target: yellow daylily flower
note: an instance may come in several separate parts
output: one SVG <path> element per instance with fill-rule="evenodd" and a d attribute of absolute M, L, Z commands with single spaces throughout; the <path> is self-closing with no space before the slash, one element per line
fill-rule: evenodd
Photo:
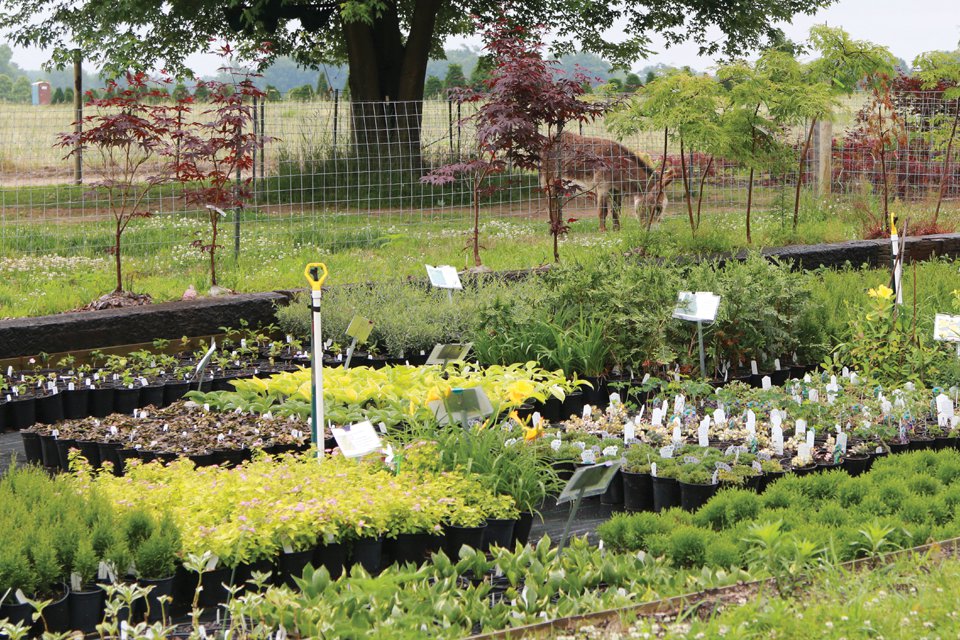
<path fill-rule="evenodd" d="M 512 404 L 519 405 L 532 396 L 536 389 L 533 383 L 528 380 L 516 380 L 507 387 L 506 394 L 508 399 Z"/>
<path fill-rule="evenodd" d="M 893 296 L 894 293 L 892 289 L 882 284 L 877 287 L 869 289 L 868 294 L 870 297 L 883 300 L 890 300 Z"/>
<path fill-rule="evenodd" d="M 524 441 L 528 441 L 527 442 L 535 440 L 540 437 L 541 437 L 546 433 L 542 427 L 524 427 Z"/>

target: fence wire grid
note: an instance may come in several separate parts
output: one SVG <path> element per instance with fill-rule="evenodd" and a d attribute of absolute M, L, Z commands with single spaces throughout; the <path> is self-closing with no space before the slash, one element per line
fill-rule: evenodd
<path fill-rule="evenodd" d="M 419 178 L 432 167 L 469 157 L 476 147 L 469 117 L 475 105 L 428 99 L 422 103 L 351 103 L 338 98 L 309 102 L 260 102 L 253 127 L 267 140 L 254 163 L 251 201 L 223 225 L 224 245 L 239 251 L 272 235 L 296 246 L 311 245 L 328 251 L 373 246 L 387 235 L 438 227 L 465 230 L 472 224 L 471 193 L 467 179 L 442 187 L 422 183 Z M 0 103 L 0 258 L 18 255 L 99 256 L 112 244 L 112 217 L 104 195 L 90 185 L 104 172 L 94 153 L 85 153 L 81 183 L 56 136 L 70 130 L 76 114 L 70 105 L 31 106 Z M 944 102 L 937 92 L 899 93 L 895 100 L 907 135 L 885 158 L 892 195 L 905 201 L 932 201 L 941 185 L 947 152 L 945 131 L 957 112 L 957 102 Z M 152 189 L 143 205 L 154 217 L 132 224 L 124 239 L 125 251 L 146 256 L 160 248 L 191 254 L 190 242 L 204 234 L 208 213 L 185 203 L 180 187 L 168 185 Z M 840 197 L 879 191 L 883 178 L 877 153 L 863 133 L 858 113 L 870 104 L 866 95 L 853 96 L 834 116 L 829 189 Z M 686 155 L 690 188 L 698 198 L 701 187 L 704 224 L 716 213 L 744 211 L 747 195 L 747 170 L 736 163 L 692 149 Z M 498 187 L 481 202 L 484 219 L 509 218 L 546 222 L 548 208 L 536 172 L 511 170 L 493 179 Z M 752 207 L 758 212 L 784 211 L 791 206 L 805 132 L 800 126 L 782 133 L 796 153 L 789 170 L 756 173 Z M 620 140 L 625 147 L 657 166 L 665 160 L 663 131 L 645 131 Z M 686 215 L 678 145 L 671 139 L 665 152 L 676 176 L 666 192 L 671 203 L 666 215 Z M 956 208 L 960 197 L 960 166 L 954 144 L 944 191 L 945 208 Z M 593 219 L 597 204 L 591 194 L 582 194 L 566 205 L 570 216 Z M 613 139 L 602 119 L 579 128 L 581 135 Z M 804 193 L 817 191 L 815 154 L 811 152 L 804 177 Z"/>

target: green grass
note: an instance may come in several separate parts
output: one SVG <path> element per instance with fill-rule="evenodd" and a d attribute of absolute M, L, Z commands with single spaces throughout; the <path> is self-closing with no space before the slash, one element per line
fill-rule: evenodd
<path fill-rule="evenodd" d="M 406 211 L 341 212 L 297 205 L 244 211 L 240 218 L 241 249 L 239 260 L 233 260 L 234 218 L 221 222 L 218 270 L 221 284 L 240 293 L 302 287 L 302 265 L 318 259 L 329 264 L 331 284 L 424 275 L 424 264 L 450 264 L 461 268 L 472 266 L 466 251 L 472 217 L 468 208 Z M 112 245 L 113 227 L 110 217 L 75 222 L 63 217 L 55 219 L 21 219 L 0 228 L 0 317 L 32 316 L 65 311 L 82 305 L 114 288 L 112 258 L 106 251 Z M 735 251 L 746 247 L 744 220 L 738 201 L 705 210 L 702 224 L 696 235 L 691 234 L 682 201 L 674 200 L 670 216 L 648 234 L 634 217 L 624 214 L 624 231 L 601 233 L 590 202 L 579 202 L 566 213 L 578 219 L 560 245 L 561 260 L 588 263 L 608 253 L 642 249 L 649 255 L 669 257 Z M 201 292 L 209 287 L 208 258 L 189 244 L 210 234 L 204 214 L 172 213 L 134 221 L 123 238 L 125 285 L 152 295 L 156 301 L 178 299 L 191 283 Z M 535 213 L 535 203 L 528 203 L 525 215 L 511 214 L 509 202 L 502 207 L 485 207 L 480 221 L 483 264 L 497 270 L 533 267 L 552 262 L 552 243 L 543 212 Z M 859 217 L 855 210 L 838 200 L 821 203 L 805 200 L 798 232 L 792 232 L 791 214 L 771 209 L 755 212 L 753 224 L 754 247 L 841 241 L 859 237 Z M 957 208 L 949 208 L 944 217 L 949 222 L 957 221 Z M 923 215 L 926 210 L 922 203 L 913 209 L 914 215 Z M 775 202 L 773 194 L 760 192 L 763 200 Z"/>

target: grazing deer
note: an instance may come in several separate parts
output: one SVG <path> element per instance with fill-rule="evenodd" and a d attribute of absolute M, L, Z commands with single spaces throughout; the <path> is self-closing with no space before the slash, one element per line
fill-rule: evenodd
<path fill-rule="evenodd" d="M 558 142 L 551 142 L 545 147 L 541 161 L 541 182 L 546 186 L 557 180 L 558 167 L 561 181 L 579 186 L 583 193 L 592 192 L 596 196 L 600 231 L 606 231 L 607 209 L 611 210 L 614 230 L 620 230 L 619 207 L 614 205 L 611 193 L 633 196 L 634 215 L 641 221 L 640 210 L 647 211 L 652 221 L 659 221 L 668 203 L 665 189 L 674 180 L 672 168 L 666 167 L 662 175 L 646 160 L 614 141 L 596 137 L 588 137 L 562 132 Z"/>

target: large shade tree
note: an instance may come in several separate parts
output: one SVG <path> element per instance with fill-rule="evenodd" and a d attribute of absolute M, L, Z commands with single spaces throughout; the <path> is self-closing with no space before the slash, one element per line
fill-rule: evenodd
<path fill-rule="evenodd" d="M 655 33 L 671 44 L 693 40 L 705 54 L 741 54 L 747 48 L 758 47 L 783 35 L 775 25 L 800 13 L 811 13 L 835 0 L 645 0 L 602 3 L 583 0 L 527 0 L 519 3 L 491 0 L 133 0 L 0 0 L 0 26 L 16 44 L 52 48 L 54 66 L 72 63 L 75 50 L 115 75 L 128 69 L 164 68 L 173 74 L 184 70 L 187 55 L 207 50 L 210 37 L 231 39 L 253 49 L 269 40 L 275 53 L 293 55 L 300 63 L 347 62 L 357 153 L 382 153 L 383 145 L 392 145 L 414 170 L 419 162 L 419 144 L 426 65 L 430 56 L 442 56 L 442 44 L 449 36 L 473 33 L 477 23 L 489 23 L 508 11 L 516 24 L 546 24 L 555 35 L 553 53 L 564 54 L 579 49 L 593 51 L 616 63 L 632 62 L 646 52 Z M 389 99 L 391 104 L 372 105 Z"/>

